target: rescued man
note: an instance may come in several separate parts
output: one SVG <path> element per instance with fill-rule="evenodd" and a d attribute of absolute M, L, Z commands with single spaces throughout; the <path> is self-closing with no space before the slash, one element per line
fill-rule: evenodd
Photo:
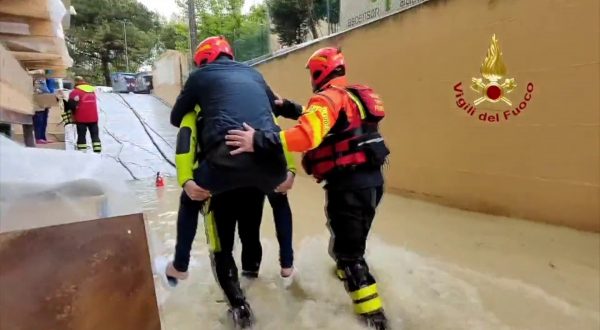
<path fill-rule="evenodd" d="M 257 276 L 262 256 L 262 249 L 259 238 L 260 225 L 265 194 L 290 187 L 294 175 L 289 175 L 288 164 L 283 154 L 266 153 L 262 155 L 253 155 L 240 159 L 229 154 L 231 150 L 225 143 L 224 137 L 228 130 L 241 127 L 242 123 L 250 121 L 265 131 L 280 130 L 274 119 L 273 111 L 279 109 L 281 115 L 293 118 L 299 117 L 301 109 L 290 103 L 279 102 L 258 71 L 244 64 L 234 61 L 233 51 L 226 40 L 221 36 L 206 38 L 197 48 L 194 58 L 197 69 L 191 73 L 171 112 L 171 122 L 174 126 L 181 127 L 176 148 L 178 173 L 184 191 L 181 196 L 177 227 L 177 242 L 174 261 L 166 269 L 171 282 L 186 278 L 191 246 L 197 226 L 198 212 L 202 209 L 211 252 L 214 275 L 226 295 L 233 321 L 242 328 L 250 327 L 254 322 L 252 311 L 240 286 L 237 268 L 232 253 L 235 228 L 237 223 L 242 245 L 242 274 L 250 277 Z M 197 164 L 193 169 L 189 164 Z"/>

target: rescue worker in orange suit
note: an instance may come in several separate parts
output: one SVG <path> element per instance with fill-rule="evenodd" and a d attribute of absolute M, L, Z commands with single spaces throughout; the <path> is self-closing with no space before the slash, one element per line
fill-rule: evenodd
<path fill-rule="evenodd" d="M 67 104 L 68 112 L 69 110 L 77 128 L 77 150 L 87 150 L 87 144 L 86 135 L 89 130 L 92 142 L 92 148 L 95 153 L 100 153 L 102 149 L 101 143 L 99 135 L 97 98 L 95 92 L 95 87 L 89 84 L 81 77 L 78 76 L 74 78 L 75 83 L 75 87 L 69 96 L 69 101 Z"/>
<path fill-rule="evenodd" d="M 354 303 L 354 310 L 368 325 L 377 329 L 387 329 L 387 322 L 375 280 L 364 258 L 367 237 L 378 205 L 382 197 L 384 181 L 382 170 L 389 152 L 379 131 L 379 122 L 384 116 L 383 103 L 370 87 L 362 85 L 349 85 L 345 76 L 346 68 L 343 54 L 338 48 L 328 47 L 317 50 L 308 60 L 307 67 L 310 72 L 314 94 L 296 126 L 281 132 L 255 130 L 249 125 L 244 125 L 245 130 L 231 130 L 226 137 L 228 145 L 238 147 L 231 154 L 250 152 L 262 153 L 286 150 L 296 152 L 304 152 L 302 163 L 307 173 L 312 175 L 320 182 L 324 180 L 327 200 L 326 212 L 331 236 L 330 253 L 336 262 L 336 274 L 342 280 Z"/>
<path fill-rule="evenodd" d="M 171 285 L 187 278 L 191 247 L 195 236 L 199 211 L 203 212 L 214 274 L 226 297 L 230 308 L 229 312 L 236 326 L 248 329 L 255 322 L 251 308 L 239 283 L 238 270 L 232 254 L 236 225 L 242 244 L 242 276 L 253 278 L 257 276 L 262 257 L 262 248 L 260 242 L 260 226 L 265 195 L 277 190 L 287 190 L 293 181 L 293 170 L 283 154 L 248 155 L 241 157 L 229 155 L 232 148 L 227 146 L 224 137 L 230 129 L 241 128 L 243 122 L 252 121 L 259 129 L 280 131 L 275 121 L 276 115 L 297 119 L 301 113 L 301 107 L 283 107 L 258 71 L 247 65 L 235 61 L 231 45 L 222 37 L 210 37 L 201 42 L 195 51 L 194 62 L 198 68 L 191 73 L 171 112 L 171 124 L 180 128 L 177 140 L 176 157 L 178 180 L 184 191 L 181 196 L 177 224 L 177 240 L 174 260 L 166 267 L 165 274 Z M 291 248 L 291 223 L 289 232 Z"/>

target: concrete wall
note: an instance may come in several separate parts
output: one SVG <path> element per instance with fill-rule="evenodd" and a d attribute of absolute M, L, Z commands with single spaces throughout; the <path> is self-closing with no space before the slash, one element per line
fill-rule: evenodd
<path fill-rule="evenodd" d="M 173 50 L 169 50 L 164 53 L 161 56 L 155 63 L 153 74 L 153 78 L 154 94 L 169 104 L 174 104 L 183 84 L 187 78 L 188 72 L 188 67 L 187 58 L 183 53 Z"/>
<path fill-rule="evenodd" d="M 392 151 L 390 167 L 386 171 L 388 190 L 465 209 L 524 218 L 600 232 L 600 155 L 599 46 L 598 42 L 600 3 L 596 0 L 564 1 L 530 0 L 477 1 L 467 0 L 433 0 L 420 6 L 260 64 L 258 68 L 277 92 L 290 98 L 305 102 L 310 96 L 309 78 L 304 66 L 307 58 L 317 48 L 329 45 L 342 45 L 347 59 L 349 76 L 352 81 L 370 84 L 379 91 L 386 105 L 387 117 L 383 124 L 383 132 Z M 495 32 L 498 37 L 508 71 L 507 77 L 516 79 L 517 88 L 508 96 L 514 106 L 485 103 L 478 105 L 473 116 L 456 104 L 471 103 L 479 96 L 469 88 L 472 77 L 481 77 L 479 69 Z M 508 112 L 508 120 L 504 118 L 505 111 L 519 106 L 525 98 L 530 98 L 517 116 Z M 463 95 L 453 89 L 460 81 Z M 526 94 L 529 82 L 532 93 Z"/>

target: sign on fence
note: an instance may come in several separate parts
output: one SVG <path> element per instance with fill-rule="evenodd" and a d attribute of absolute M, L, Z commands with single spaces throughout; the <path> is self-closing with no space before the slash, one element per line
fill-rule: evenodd
<path fill-rule="evenodd" d="M 340 7 L 340 27 L 342 31 L 380 18 L 392 13 L 399 12 L 428 1 L 429 0 L 341 0 Z"/>

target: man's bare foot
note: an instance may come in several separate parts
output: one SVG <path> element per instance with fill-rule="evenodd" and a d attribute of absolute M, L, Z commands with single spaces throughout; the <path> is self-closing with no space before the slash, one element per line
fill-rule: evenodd
<path fill-rule="evenodd" d="M 165 272 L 166 272 L 167 277 L 171 277 L 176 279 L 177 280 L 186 280 L 188 277 L 188 272 L 181 272 L 175 269 L 172 262 L 170 262 L 167 267 Z"/>
<path fill-rule="evenodd" d="M 288 268 L 281 268 L 280 275 L 285 278 L 292 276 L 294 272 L 294 268 L 292 267 Z"/>
<path fill-rule="evenodd" d="M 280 272 L 281 279 L 283 287 L 285 288 L 289 288 L 292 284 L 294 282 L 294 278 L 296 274 L 296 270 L 293 266 L 289 268 L 282 268 Z"/>

